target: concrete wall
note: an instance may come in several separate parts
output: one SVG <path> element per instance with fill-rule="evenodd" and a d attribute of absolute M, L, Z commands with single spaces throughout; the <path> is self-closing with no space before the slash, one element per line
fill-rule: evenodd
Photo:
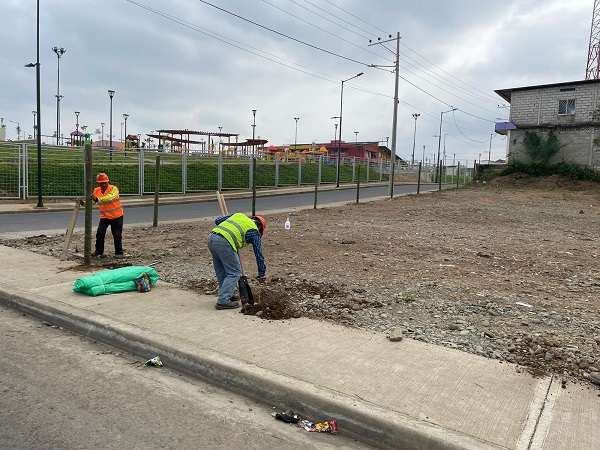
<path fill-rule="evenodd" d="M 553 129 L 561 144 L 566 144 L 556 156 L 551 160 L 551 165 L 563 161 L 571 163 L 600 167 L 600 147 L 594 146 L 593 139 L 600 137 L 600 125 L 599 121 L 593 122 L 592 116 L 598 105 L 600 90 L 600 83 L 574 83 L 570 85 L 565 85 L 535 88 L 513 91 L 511 97 L 511 121 L 518 129 L 511 130 L 508 136 L 508 157 L 509 161 L 517 160 L 527 162 L 531 161 L 524 150 L 523 142 L 525 131 L 536 132 L 540 137 L 545 138 L 550 129 Z M 558 115 L 559 100 L 576 99 L 575 114 L 565 115 Z"/>

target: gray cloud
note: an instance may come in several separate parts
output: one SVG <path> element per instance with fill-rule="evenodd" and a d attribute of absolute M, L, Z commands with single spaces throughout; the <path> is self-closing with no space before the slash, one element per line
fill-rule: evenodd
<path fill-rule="evenodd" d="M 95 131 L 103 121 L 108 134 L 109 110 L 108 88 L 116 91 L 113 103 L 113 134 L 118 141 L 123 113 L 129 113 L 128 132 L 145 134 L 159 128 L 182 128 L 239 133 L 241 141 L 252 136 L 252 109 L 258 109 L 256 134 L 276 145 L 294 143 L 295 117 L 299 117 L 298 142 L 333 140 L 335 116 L 339 115 L 341 81 L 363 71 L 363 76 L 344 84 L 343 138 L 370 141 L 391 138 L 394 86 L 394 75 L 313 49 L 258 27 L 195 0 L 138 0 L 139 4 L 161 11 L 173 21 L 124 0 L 85 2 L 73 0 L 43 0 L 40 17 L 42 113 L 42 134 L 51 135 L 55 129 L 57 58 L 51 49 L 54 45 L 68 50 L 61 60 L 61 125 L 64 135 L 75 129 L 75 110 L 82 111 L 78 122 Z M 436 151 L 440 112 L 452 105 L 462 110 L 443 116 L 447 153 L 465 162 L 486 153 L 496 118 L 508 116 L 493 89 L 584 79 L 592 8 L 590 0 L 558 1 L 433 1 L 293 0 L 213 0 L 215 5 L 285 34 L 365 64 L 393 65 L 394 54 L 380 46 L 368 46 L 368 40 L 402 33 L 401 76 L 410 82 L 400 81 L 397 153 L 404 158 L 411 157 L 414 126 L 413 112 L 421 113 L 417 123 L 416 155 L 420 158 L 424 144 L 428 158 Z M 26 134 L 32 134 L 35 99 L 35 71 L 23 66 L 36 58 L 35 10 L 28 0 L 7 0 L 0 7 L 0 38 L 4 44 L 0 57 L 0 116 L 6 120 L 8 139 L 17 138 L 12 121 L 19 122 Z M 493 138 L 492 158 L 505 157 L 505 141 Z M 331 12 L 341 27 L 310 12 L 327 15 L 310 4 Z"/>

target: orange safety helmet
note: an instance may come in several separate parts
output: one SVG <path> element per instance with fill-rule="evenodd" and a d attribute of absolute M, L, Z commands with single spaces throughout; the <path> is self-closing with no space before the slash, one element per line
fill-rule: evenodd
<path fill-rule="evenodd" d="M 261 216 L 254 215 L 256 216 L 251 216 L 251 218 L 256 224 L 259 229 L 259 232 L 262 237 L 264 231 L 266 228 L 266 220 Z"/>
<path fill-rule="evenodd" d="M 96 181 L 99 183 L 109 182 L 109 179 L 106 173 L 99 173 L 96 178 Z"/>

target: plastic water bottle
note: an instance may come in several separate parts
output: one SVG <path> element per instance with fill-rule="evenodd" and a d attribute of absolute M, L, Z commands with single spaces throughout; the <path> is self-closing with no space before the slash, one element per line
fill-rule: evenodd
<path fill-rule="evenodd" d="M 289 217 L 288 217 L 285 222 L 284 227 L 285 230 L 289 230 L 291 227 L 291 223 L 289 219 Z"/>

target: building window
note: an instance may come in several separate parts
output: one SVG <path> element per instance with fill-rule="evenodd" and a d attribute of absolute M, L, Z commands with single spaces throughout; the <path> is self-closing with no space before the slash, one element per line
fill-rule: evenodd
<path fill-rule="evenodd" d="M 566 100 L 559 100 L 558 115 L 573 115 L 575 114 L 575 110 L 576 100 L 574 99 L 570 99 Z"/>

